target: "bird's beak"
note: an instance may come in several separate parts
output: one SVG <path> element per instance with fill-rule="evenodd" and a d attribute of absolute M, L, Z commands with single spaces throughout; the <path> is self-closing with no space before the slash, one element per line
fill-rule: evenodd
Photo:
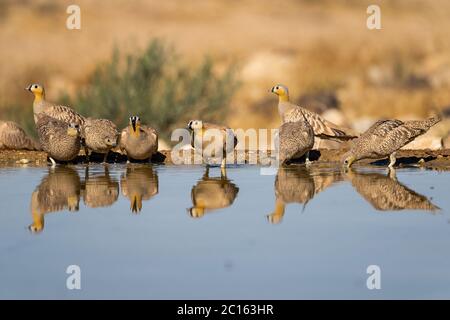
<path fill-rule="evenodd" d="M 136 130 L 136 122 L 137 121 L 133 120 L 132 119 L 131 123 L 134 133 Z"/>
<path fill-rule="evenodd" d="M 272 87 L 269 92 L 274 93 L 275 93 L 275 87 Z"/>
<path fill-rule="evenodd" d="M 31 92 L 31 85 L 30 85 L 25 88 L 23 89 L 26 90 Z"/>

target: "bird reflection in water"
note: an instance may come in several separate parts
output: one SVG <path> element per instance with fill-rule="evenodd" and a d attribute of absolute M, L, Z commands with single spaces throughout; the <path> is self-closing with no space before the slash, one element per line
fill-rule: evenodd
<path fill-rule="evenodd" d="M 61 166 L 57 166 L 59 167 L 51 168 L 47 175 L 43 177 L 40 183 L 32 194 L 31 199 L 31 212 L 33 223 L 28 227 L 31 232 L 36 233 L 43 231 L 44 227 L 44 217 L 46 213 L 61 211 L 67 209 L 73 212 L 79 210 L 80 193 L 81 185 L 80 178 L 77 172 L 69 167 Z"/>
<path fill-rule="evenodd" d="M 275 195 L 276 199 L 275 206 L 275 210 L 267 216 L 269 222 L 273 224 L 279 224 L 282 220 L 284 216 L 286 204 L 293 203 L 303 204 L 303 211 L 305 208 L 307 203 L 316 195 L 338 181 L 342 180 L 340 172 L 331 170 L 321 170 L 321 168 L 312 166 L 308 167 L 301 166 L 291 168 L 279 167 L 274 186 L 275 188 Z"/>
<path fill-rule="evenodd" d="M 122 175 L 121 180 L 122 195 L 128 198 L 130 202 L 130 208 L 133 213 L 139 213 L 142 208 L 142 200 L 149 200 L 159 192 L 158 181 L 158 176 L 153 167 L 145 164 L 128 164 L 126 170 L 125 174 Z"/>
<path fill-rule="evenodd" d="M 117 201 L 119 193 L 119 184 L 117 180 L 110 177 L 109 173 L 108 166 L 104 166 L 104 172 L 97 172 L 93 173 L 93 174 L 89 172 L 89 164 L 85 170 L 85 179 L 82 185 L 82 195 L 85 205 L 91 208 L 104 207 L 110 206 Z"/>
<path fill-rule="evenodd" d="M 204 216 L 204 214 L 214 210 L 225 208 L 231 206 L 238 194 L 239 188 L 227 178 L 225 170 L 221 170 L 221 173 L 220 177 L 209 177 L 209 167 L 206 167 L 205 172 L 202 178 L 196 185 L 192 187 L 191 194 L 192 202 L 193 206 L 187 210 L 192 218 L 199 218 Z"/>
<path fill-rule="evenodd" d="M 440 209 L 424 196 L 415 192 L 402 184 L 397 179 L 395 169 L 390 169 L 388 175 L 377 173 L 358 173 L 348 168 L 345 176 L 360 195 L 376 209 L 382 211 L 415 210 L 421 210 L 434 212 Z"/>

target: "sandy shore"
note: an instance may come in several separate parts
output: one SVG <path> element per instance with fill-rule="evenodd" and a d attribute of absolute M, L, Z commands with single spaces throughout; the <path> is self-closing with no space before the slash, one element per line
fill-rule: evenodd
<path fill-rule="evenodd" d="M 400 150 L 397 154 L 397 166 L 401 167 L 410 166 L 418 166 L 431 169 L 442 170 L 450 170 L 450 149 L 434 150 L 428 150 Z M 0 166 L 20 166 L 24 165 L 35 166 L 48 166 L 47 156 L 46 152 L 17 150 L 0 150 Z M 310 159 L 318 164 L 330 164 L 339 162 L 346 150 L 338 150 L 321 149 L 311 151 Z M 240 163 L 249 163 L 249 159 L 255 159 L 260 164 L 266 164 L 268 159 L 265 153 L 258 154 L 255 152 L 244 152 L 246 154 L 236 155 L 236 159 L 240 159 Z M 171 151 L 161 151 L 152 157 L 152 163 L 157 163 L 170 165 L 174 164 L 171 155 Z M 387 165 L 387 160 L 363 160 L 355 164 L 355 166 L 376 165 L 380 166 Z M 123 163 L 127 160 L 125 156 L 117 153 L 111 153 L 108 158 L 108 162 L 113 163 Z M 90 157 L 92 162 L 102 162 L 102 155 L 94 155 Z M 85 157 L 80 155 L 72 163 L 85 163 Z M 185 158 L 187 161 L 192 160 L 193 154 L 188 153 Z"/>

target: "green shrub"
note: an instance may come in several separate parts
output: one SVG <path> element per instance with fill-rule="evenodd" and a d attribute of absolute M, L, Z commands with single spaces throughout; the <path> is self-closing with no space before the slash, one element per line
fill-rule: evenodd
<path fill-rule="evenodd" d="M 60 98 L 63 102 L 76 108 L 80 113 L 86 116 L 111 119 L 121 128 L 128 124 L 129 115 L 139 115 L 143 123 L 147 124 L 156 128 L 162 137 L 167 138 L 174 128 L 185 127 L 189 119 L 200 118 L 206 121 L 221 121 L 226 114 L 231 98 L 237 88 L 236 67 L 230 66 L 220 77 L 213 72 L 214 64 L 210 58 L 205 58 L 201 64 L 195 67 L 182 63 L 172 49 L 159 40 L 153 40 L 143 52 L 122 57 L 117 49 L 113 53 L 112 58 L 109 62 L 99 65 L 89 78 L 87 85 L 78 92 L 72 100 L 66 93 Z"/>

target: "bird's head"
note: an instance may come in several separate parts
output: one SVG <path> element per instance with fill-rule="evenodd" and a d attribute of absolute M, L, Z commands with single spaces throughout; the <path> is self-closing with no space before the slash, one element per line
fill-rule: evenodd
<path fill-rule="evenodd" d="M 35 234 L 39 233 L 43 231 L 43 225 L 35 224 L 34 223 L 28 226 L 28 230 L 32 233 Z"/>
<path fill-rule="evenodd" d="M 139 116 L 131 116 L 129 119 L 129 123 L 133 133 L 139 133 L 141 124 L 141 120 L 140 120 Z"/>
<path fill-rule="evenodd" d="M 130 199 L 130 208 L 132 212 L 133 213 L 138 214 L 142 209 L 142 195 L 134 194 Z"/>
<path fill-rule="evenodd" d="M 28 230 L 32 233 L 39 233 L 43 231 L 44 227 L 44 215 L 39 212 L 32 210 L 32 213 L 33 223 L 28 226 Z"/>
<path fill-rule="evenodd" d="M 349 151 L 350 152 L 345 153 L 342 158 L 341 161 L 344 167 L 350 168 L 353 163 L 357 160 L 353 153 Z"/>
<path fill-rule="evenodd" d="M 31 84 L 24 89 L 27 90 L 32 93 L 37 99 L 42 98 L 45 96 L 45 91 L 43 86 L 39 84 Z"/>
<path fill-rule="evenodd" d="M 71 196 L 68 196 L 67 199 L 68 210 L 72 212 L 75 212 L 79 210 L 79 197 L 75 195 Z"/>
<path fill-rule="evenodd" d="M 203 127 L 203 122 L 200 120 L 192 120 L 190 121 L 189 121 L 188 125 L 188 129 L 193 130 L 202 129 Z"/>
<path fill-rule="evenodd" d="M 288 101 L 289 99 L 289 92 L 287 87 L 281 84 L 276 84 L 278 85 L 273 86 L 271 90 L 271 92 L 277 95 L 281 101 Z"/>
<path fill-rule="evenodd" d="M 108 147 L 112 147 L 113 148 L 117 146 L 118 135 L 112 136 L 108 135 L 104 137 L 104 142 Z"/>
<path fill-rule="evenodd" d="M 205 208 L 201 207 L 192 207 L 188 209 L 188 211 L 189 215 L 193 218 L 200 218 L 204 216 L 205 212 Z"/>
<path fill-rule="evenodd" d="M 80 128 L 78 124 L 74 123 L 70 123 L 68 126 L 67 131 L 67 135 L 74 137 L 78 136 L 80 132 Z"/>

